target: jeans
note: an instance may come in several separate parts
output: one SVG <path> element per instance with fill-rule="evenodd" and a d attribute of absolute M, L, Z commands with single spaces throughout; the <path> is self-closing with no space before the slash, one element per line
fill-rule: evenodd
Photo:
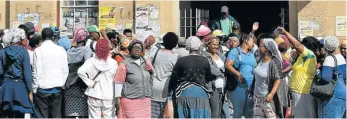
<path fill-rule="evenodd" d="M 346 108 L 346 99 L 342 99 L 334 97 L 330 98 L 332 99 L 327 100 L 323 100 L 317 99 L 318 103 L 318 118 L 342 118 L 345 112 Z"/>
<path fill-rule="evenodd" d="M 245 118 L 252 118 L 253 116 L 253 108 L 254 102 L 253 97 L 248 94 L 247 92 L 247 88 L 236 87 L 235 91 L 229 92 L 231 97 L 230 97 L 233 107 L 234 111 L 233 118 L 242 118 L 242 116 L 245 116 Z"/>

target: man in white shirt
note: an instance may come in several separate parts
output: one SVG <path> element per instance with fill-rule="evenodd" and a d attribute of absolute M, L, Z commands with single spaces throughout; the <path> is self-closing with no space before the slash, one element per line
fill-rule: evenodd
<path fill-rule="evenodd" d="M 42 30 L 42 39 L 43 41 L 40 47 L 36 48 L 34 52 L 33 69 L 33 91 L 35 94 L 34 98 L 34 102 L 36 105 L 43 118 L 61 118 L 61 111 L 62 97 L 61 90 L 65 83 L 67 79 L 69 71 L 68 67 L 67 54 L 65 50 L 61 47 L 57 45 L 52 41 L 54 32 L 51 28 L 46 28 Z"/>

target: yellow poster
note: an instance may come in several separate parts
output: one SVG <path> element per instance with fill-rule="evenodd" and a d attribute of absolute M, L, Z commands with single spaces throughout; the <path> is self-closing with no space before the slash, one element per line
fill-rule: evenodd
<path fill-rule="evenodd" d="M 347 20 L 347 16 L 336 16 L 336 36 L 346 36 L 347 34 L 347 22 L 346 24 Z"/>
<path fill-rule="evenodd" d="M 109 24 L 114 24 L 114 25 L 116 24 L 115 15 L 115 8 L 117 7 L 99 7 L 99 29 L 106 29 L 106 25 Z"/>

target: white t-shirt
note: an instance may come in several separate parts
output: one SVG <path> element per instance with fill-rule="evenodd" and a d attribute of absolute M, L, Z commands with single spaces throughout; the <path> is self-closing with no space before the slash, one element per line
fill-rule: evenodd
<path fill-rule="evenodd" d="M 217 77 L 216 81 L 215 82 L 215 87 L 218 88 L 223 88 L 224 86 L 224 79 L 220 77 Z M 215 59 L 214 61 L 216 64 L 218 68 L 224 68 L 224 63 L 219 57 L 216 61 Z"/>

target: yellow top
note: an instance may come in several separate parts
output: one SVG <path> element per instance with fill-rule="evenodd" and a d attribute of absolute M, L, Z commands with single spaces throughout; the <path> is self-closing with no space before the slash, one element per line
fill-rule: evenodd
<path fill-rule="evenodd" d="M 300 54 L 300 55 L 297 60 L 293 66 L 292 74 L 290 83 L 290 87 L 292 91 L 299 93 L 305 94 L 309 94 L 312 82 L 313 79 L 316 73 L 316 66 L 317 62 L 316 61 L 316 57 L 313 52 L 309 50 L 306 48 L 304 48 L 304 52 Z"/>

